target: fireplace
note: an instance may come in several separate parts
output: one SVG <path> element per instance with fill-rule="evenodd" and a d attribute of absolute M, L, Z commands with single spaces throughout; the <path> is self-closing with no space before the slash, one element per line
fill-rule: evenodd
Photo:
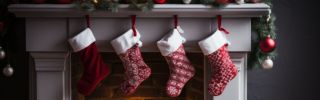
<path fill-rule="evenodd" d="M 149 53 L 142 53 L 145 62 L 149 65 L 152 70 L 151 76 L 139 86 L 138 90 L 133 95 L 127 96 L 121 95 L 119 90 L 119 86 L 124 80 L 124 69 L 122 65 L 121 61 L 115 53 L 103 53 L 104 62 L 110 66 L 113 72 L 106 78 L 92 95 L 85 97 L 83 95 L 79 94 L 76 88 L 76 84 L 80 77 L 82 73 L 81 67 L 83 67 L 79 60 L 77 54 L 73 54 L 71 64 L 72 76 L 72 100 L 97 100 L 101 99 L 106 100 L 203 100 L 204 96 L 204 91 L 203 68 L 203 55 L 200 53 L 188 53 L 188 58 L 189 56 L 191 62 L 193 63 L 196 70 L 196 74 L 186 85 L 180 96 L 175 98 L 170 97 L 166 95 L 165 87 L 167 81 L 169 77 L 169 69 L 164 58 L 163 58 L 159 52 L 151 52 Z"/>
<path fill-rule="evenodd" d="M 131 100 L 219 100 L 246 100 L 246 79 L 247 55 L 251 50 L 251 18 L 260 16 L 268 13 L 269 6 L 265 4 L 256 3 L 258 4 L 240 4 L 242 5 L 231 4 L 222 9 L 215 9 L 208 6 L 194 4 L 190 5 L 155 5 L 154 9 L 148 13 L 137 11 L 133 11 L 126 9 L 128 5 L 122 5 L 118 13 L 98 11 L 88 13 L 74 9 L 72 5 L 68 4 L 64 5 L 46 4 L 41 4 L 37 5 L 31 4 L 14 4 L 9 7 L 10 11 L 16 14 L 17 17 L 25 18 L 26 44 L 26 51 L 31 54 L 30 61 L 30 79 L 30 100 L 37 100 L 113 100 L 122 100 L 126 99 Z M 117 90 L 118 86 L 123 80 L 123 68 L 120 60 L 111 47 L 110 41 L 118 36 L 130 28 L 130 15 L 137 15 L 137 27 L 142 35 L 143 47 L 141 47 L 142 55 L 147 63 L 151 68 L 153 72 L 149 79 L 142 83 L 135 94 L 128 96 L 119 95 Z M 67 39 L 82 31 L 86 27 L 83 15 L 90 14 L 92 18 L 92 30 L 97 40 L 96 42 L 100 52 L 103 56 L 104 60 L 112 69 L 111 75 L 104 80 L 92 95 L 84 97 L 77 92 L 75 85 L 81 75 L 83 69 L 81 63 L 77 54 L 71 53 L 71 49 L 67 43 Z M 212 33 L 216 28 L 215 15 L 223 15 L 223 26 L 231 32 L 227 37 L 231 44 L 228 48 L 230 52 L 232 60 L 238 69 L 239 73 L 229 84 L 224 92 L 221 96 L 212 96 L 208 94 L 207 86 L 211 73 L 206 60 L 197 44 L 198 41 L 203 39 Z M 196 75 L 187 83 L 180 96 L 176 98 L 167 97 L 164 91 L 165 84 L 169 75 L 169 70 L 167 64 L 157 48 L 155 43 L 172 29 L 172 15 L 179 15 L 179 23 L 186 33 L 183 34 L 188 42 L 184 45 L 188 57 L 196 69 Z"/>

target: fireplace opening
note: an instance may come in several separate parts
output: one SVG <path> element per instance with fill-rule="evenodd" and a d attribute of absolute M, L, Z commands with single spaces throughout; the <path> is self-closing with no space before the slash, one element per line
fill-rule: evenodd
<path fill-rule="evenodd" d="M 120 94 L 119 88 L 120 84 L 124 81 L 124 68 L 121 61 L 118 56 L 114 53 L 102 53 L 104 61 L 107 65 L 111 67 L 112 71 L 110 75 L 104 79 L 101 83 L 96 89 L 90 96 L 84 96 L 77 92 L 77 83 L 82 75 L 83 67 L 82 63 L 80 62 L 79 55 L 75 54 L 72 54 L 72 63 L 71 61 L 72 67 L 71 66 L 72 74 L 72 99 L 75 100 L 203 100 L 205 95 L 204 86 L 204 56 L 200 53 L 187 53 L 187 56 L 196 69 L 196 73 L 194 77 L 187 82 L 181 93 L 179 97 L 171 97 L 167 96 L 165 89 L 167 81 L 169 77 L 169 67 L 164 58 L 159 52 L 147 52 L 142 54 L 143 58 L 146 63 L 152 70 L 151 76 L 147 79 L 140 85 L 135 93 L 129 96 L 125 96 Z"/>

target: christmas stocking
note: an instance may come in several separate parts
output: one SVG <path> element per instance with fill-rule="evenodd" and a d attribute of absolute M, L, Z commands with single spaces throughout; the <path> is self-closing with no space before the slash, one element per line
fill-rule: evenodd
<path fill-rule="evenodd" d="M 195 70 L 186 56 L 183 45 L 182 44 L 186 41 L 184 37 L 181 36 L 178 30 L 179 29 L 175 29 L 169 34 L 168 34 L 159 41 L 158 40 L 157 45 L 161 53 L 165 58 L 168 64 L 169 64 L 170 76 L 168 82 L 167 80 L 166 92 L 169 96 L 174 97 L 175 97 L 179 96 L 184 86 L 187 82 L 189 80 L 194 76 L 195 72 Z"/>
<path fill-rule="evenodd" d="M 216 32 L 207 38 L 199 42 L 199 45 L 201 49 L 204 54 L 208 59 L 211 69 L 212 74 L 210 82 L 208 87 L 209 93 L 215 96 L 217 96 L 221 94 L 224 90 L 226 86 L 237 74 L 237 70 L 235 66 L 231 60 L 227 49 L 228 42 L 223 32 L 218 30 Z"/>
<path fill-rule="evenodd" d="M 140 48 L 138 48 L 142 46 L 142 42 L 140 41 L 140 37 L 141 37 L 138 31 L 136 29 L 136 36 L 133 35 L 134 30 L 131 29 L 125 33 L 117 38 L 111 41 L 111 43 L 116 52 L 119 56 L 123 63 L 125 71 L 125 80 L 126 81 L 121 84 L 120 89 L 125 95 L 130 95 L 134 93 L 139 85 L 150 76 L 151 72 L 151 69 L 145 63 L 141 55 Z"/>
<path fill-rule="evenodd" d="M 110 73 L 110 70 L 108 66 L 104 63 L 102 58 L 100 54 L 99 54 L 95 43 L 95 39 L 93 34 L 91 30 L 88 28 L 69 40 L 69 42 L 74 51 L 75 52 L 79 54 L 81 60 L 84 65 L 84 71 L 80 80 L 78 83 L 78 87 L 77 87 L 79 92 L 85 95 L 89 95 L 94 91 L 96 87 L 100 82 L 102 80 Z"/>

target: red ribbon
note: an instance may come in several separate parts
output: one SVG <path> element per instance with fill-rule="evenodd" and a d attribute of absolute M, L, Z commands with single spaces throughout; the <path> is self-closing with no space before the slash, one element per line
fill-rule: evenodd
<path fill-rule="evenodd" d="M 222 31 L 226 34 L 227 34 L 231 33 L 229 32 L 225 29 L 223 28 L 221 24 L 222 20 L 222 19 L 221 15 L 218 15 L 217 18 L 218 26 L 218 30 Z"/>
<path fill-rule="evenodd" d="M 85 15 L 87 27 L 90 28 L 91 27 L 90 16 L 89 15 Z"/>
<path fill-rule="evenodd" d="M 135 26 L 136 28 L 136 15 L 132 15 L 131 18 L 132 23 L 131 21 L 132 25 L 133 26 L 131 26 L 133 31 L 133 35 L 136 36 L 137 34 Z"/>
<path fill-rule="evenodd" d="M 178 15 L 174 15 L 174 27 L 177 28 L 178 24 Z"/>

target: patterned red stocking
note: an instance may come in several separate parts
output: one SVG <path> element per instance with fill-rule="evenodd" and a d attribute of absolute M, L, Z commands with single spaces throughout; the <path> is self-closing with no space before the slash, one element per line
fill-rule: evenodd
<path fill-rule="evenodd" d="M 228 42 L 224 34 L 224 32 L 217 30 L 217 31 L 207 38 L 199 42 L 200 47 L 205 56 L 207 57 L 210 65 L 211 71 L 212 73 L 210 82 L 208 88 L 209 93 L 215 96 L 221 95 L 226 86 L 237 74 L 237 70 L 235 66 L 231 60 L 227 49 Z"/>
<path fill-rule="evenodd" d="M 165 56 L 165 58 L 168 64 L 169 64 L 170 74 L 169 80 L 168 80 L 166 88 L 167 94 L 172 97 L 174 97 L 179 96 L 185 84 L 194 76 L 195 72 L 195 70 L 186 56 L 183 45 L 181 45 L 176 51 L 172 53 L 167 56 Z"/>
<path fill-rule="evenodd" d="M 129 95 L 134 93 L 139 85 L 146 79 L 150 76 L 151 72 L 151 69 L 146 65 L 141 56 L 140 50 L 138 46 L 139 45 L 136 45 L 129 49 L 128 49 L 126 53 L 122 54 L 119 55 L 123 63 L 125 71 L 125 82 L 121 84 L 121 89 L 124 94 Z"/>
<path fill-rule="evenodd" d="M 179 96 L 183 88 L 188 81 L 189 80 L 194 76 L 195 72 L 195 70 L 186 56 L 183 44 L 186 41 L 184 37 L 181 36 L 181 32 L 183 32 L 182 28 L 178 29 L 176 28 L 172 30 L 172 31 L 157 42 L 157 45 L 161 53 L 165 58 L 169 66 L 170 72 L 170 76 L 168 81 L 167 82 L 166 91 L 167 95 L 171 97 L 175 97 Z"/>
<path fill-rule="evenodd" d="M 141 83 L 149 77 L 151 73 L 151 69 L 145 63 L 141 55 L 140 48 L 142 46 L 142 42 L 140 40 L 141 36 L 138 30 L 133 27 L 133 28 L 129 30 L 125 33 L 122 35 L 111 41 L 111 43 L 116 52 L 119 56 L 123 63 L 125 71 L 125 80 L 126 81 L 121 84 L 120 89 L 125 95 L 129 95 L 133 94 Z"/>
<path fill-rule="evenodd" d="M 228 53 L 227 46 L 225 45 L 219 49 L 215 52 L 211 54 L 207 55 L 208 60 L 210 65 L 212 74 L 210 82 L 208 87 L 209 93 L 215 96 L 222 94 L 226 86 L 237 74 L 237 70 L 235 66 L 231 60 L 229 55 Z"/>

